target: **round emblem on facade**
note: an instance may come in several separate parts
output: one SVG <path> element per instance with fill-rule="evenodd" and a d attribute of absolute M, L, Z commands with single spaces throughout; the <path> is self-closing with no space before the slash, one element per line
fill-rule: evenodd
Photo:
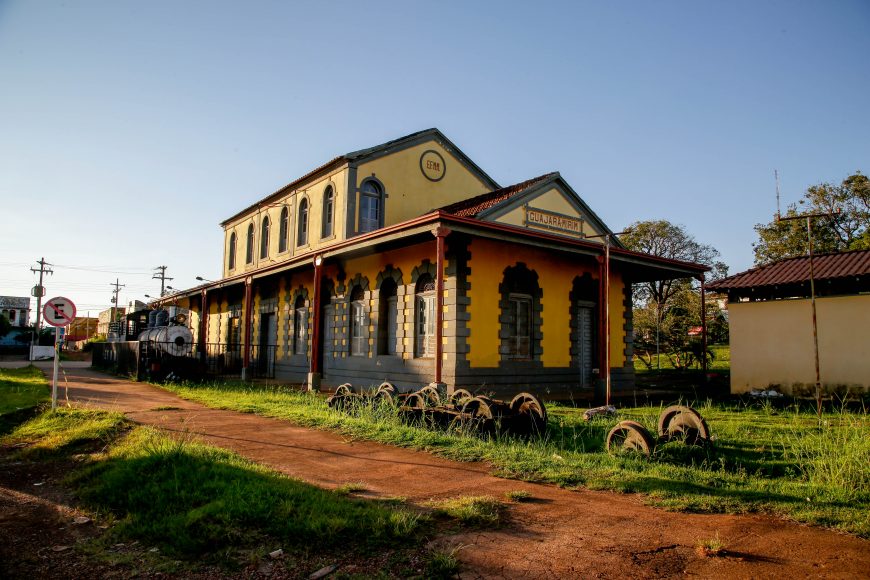
<path fill-rule="evenodd" d="M 433 150 L 425 150 L 420 158 L 420 167 L 423 174 L 426 178 L 434 182 L 440 181 L 446 175 L 446 165 L 443 157 L 437 152 Z"/>

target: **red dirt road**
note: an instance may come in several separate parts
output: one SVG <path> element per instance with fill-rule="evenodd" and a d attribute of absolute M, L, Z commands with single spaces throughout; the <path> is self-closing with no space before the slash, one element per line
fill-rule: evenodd
<path fill-rule="evenodd" d="M 870 578 L 870 541 L 766 516 L 701 515 L 669 512 L 643 505 L 640 497 L 603 492 L 575 491 L 491 477 L 487 464 L 453 462 L 420 452 L 367 442 L 345 440 L 336 434 L 299 427 L 282 421 L 236 412 L 210 409 L 149 385 L 122 380 L 85 369 L 67 369 L 70 400 L 78 404 L 123 411 L 134 421 L 179 433 L 191 433 L 207 443 L 228 449 L 294 477 L 328 488 L 348 482 L 365 482 L 371 496 L 403 496 L 415 504 L 434 498 L 486 494 L 504 498 L 505 491 L 528 489 L 535 501 L 510 506 L 510 524 L 500 529 L 463 533 L 434 540 L 440 545 L 461 546 L 457 554 L 463 564 L 463 578 L 663 578 L 681 576 L 712 578 L 779 578 L 783 577 Z M 728 549 L 724 557 L 701 557 L 695 550 L 698 541 L 718 536 Z"/>

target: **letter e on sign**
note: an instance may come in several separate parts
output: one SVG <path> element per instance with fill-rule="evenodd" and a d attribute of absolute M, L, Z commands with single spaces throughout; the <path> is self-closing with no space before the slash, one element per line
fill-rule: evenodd
<path fill-rule="evenodd" d="M 70 300 L 64 297 L 56 297 L 47 301 L 43 309 L 43 314 L 45 322 L 50 325 L 58 327 L 64 327 L 72 323 L 76 315 L 76 309 L 74 303 Z"/>

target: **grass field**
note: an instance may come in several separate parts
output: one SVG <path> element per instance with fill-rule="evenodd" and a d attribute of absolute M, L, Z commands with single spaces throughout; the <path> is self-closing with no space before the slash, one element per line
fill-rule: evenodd
<path fill-rule="evenodd" d="M 22 445 L 10 458 L 15 461 L 73 459 L 79 463 L 67 480 L 87 508 L 115 522 L 101 542 L 107 547 L 118 541 L 138 540 L 170 557 L 225 559 L 228 553 L 248 548 L 281 546 L 289 555 L 338 547 L 349 552 L 411 544 L 419 538 L 418 530 L 427 517 L 400 504 L 388 504 L 354 499 L 292 479 L 253 463 L 227 451 L 186 440 L 172 439 L 151 428 L 133 426 L 122 414 L 75 408 L 44 412 L 0 439 L 3 446 Z"/>
<path fill-rule="evenodd" d="M 32 408 L 43 402 L 50 400 L 50 393 L 47 382 L 42 372 L 34 366 L 23 367 L 25 368 L 11 369 L 0 368 L 0 416 Z"/>
<path fill-rule="evenodd" d="M 834 412 L 826 414 L 820 428 L 813 413 L 795 408 L 777 409 L 771 406 L 698 405 L 717 439 L 710 448 L 688 448 L 676 443 L 660 446 L 650 461 L 636 457 L 610 456 L 603 451 L 604 436 L 618 419 L 600 418 L 584 423 L 581 408 L 550 405 L 550 431 L 544 440 L 528 442 L 506 437 L 489 439 L 466 433 L 450 433 L 402 423 L 389 408 L 364 408 L 353 414 L 329 410 L 322 397 L 269 386 L 227 383 L 208 385 L 169 385 L 165 387 L 183 397 L 209 405 L 288 420 L 301 425 L 336 431 L 346 436 L 425 450 L 459 461 L 491 461 L 497 475 L 523 480 L 645 494 L 650 503 L 670 509 L 727 513 L 766 512 L 870 537 L 870 420 L 865 412 Z M 660 407 L 622 409 L 619 419 L 635 419 L 654 430 Z"/>
<path fill-rule="evenodd" d="M 711 371 L 730 371 L 730 345 L 712 345 L 708 347 L 713 353 L 714 357 L 707 369 Z M 658 356 L 652 355 L 652 367 L 651 369 L 635 355 L 634 360 L 634 367 L 637 372 L 649 372 L 659 370 L 670 370 L 674 369 L 674 365 L 668 356 L 661 352 Z"/>

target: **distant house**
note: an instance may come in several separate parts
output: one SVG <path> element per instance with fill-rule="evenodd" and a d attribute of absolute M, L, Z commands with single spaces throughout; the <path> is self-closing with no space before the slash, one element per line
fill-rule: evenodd
<path fill-rule="evenodd" d="M 109 335 L 109 327 L 110 323 L 119 321 L 124 318 L 126 311 L 124 307 L 112 307 L 100 312 L 98 315 L 98 322 L 97 333 L 105 337 Z"/>
<path fill-rule="evenodd" d="M 97 335 L 99 319 L 95 317 L 76 317 L 68 327 L 65 336 L 66 342 L 82 341 Z"/>
<path fill-rule="evenodd" d="M 775 388 L 784 393 L 800 396 L 813 394 L 815 387 L 815 364 L 810 285 L 809 257 L 798 257 L 751 269 L 710 284 L 708 290 L 727 294 L 730 328 L 732 393 L 743 393 L 755 388 Z M 870 249 L 840 253 L 815 255 L 813 261 L 816 301 L 820 379 L 825 392 L 870 391 L 870 341 L 867 334 L 870 327 Z"/>
<path fill-rule="evenodd" d="M 13 328 L 18 327 L 23 327 L 28 326 L 30 314 L 30 297 L 0 296 L 0 311 L 10 322 Z"/>

